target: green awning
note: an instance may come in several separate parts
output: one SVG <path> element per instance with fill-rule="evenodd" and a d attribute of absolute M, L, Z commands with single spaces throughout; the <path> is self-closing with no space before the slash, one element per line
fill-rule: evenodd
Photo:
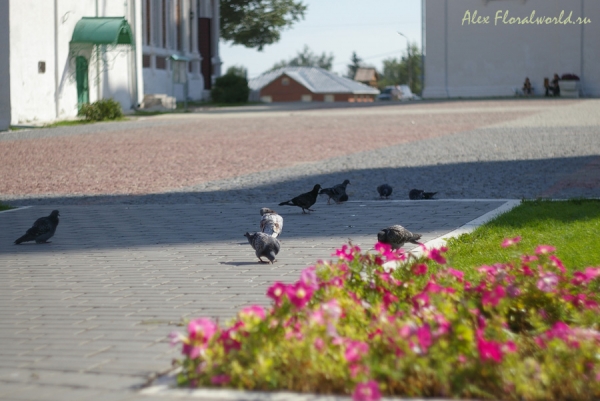
<path fill-rule="evenodd" d="M 174 54 L 170 56 L 170 59 L 174 61 L 184 61 L 186 62 L 191 60 L 191 59 L 185 56 L 183 56 L 176 54 Z"/>
<path fill-rule="evenodd" d="M 83 17 L 77 23 L 74 29 L 72 39 L 70 43 L 81 43 L 109 45 L 115 45 L 119 44 L 130 45 L 134 45 L 133 37 L 130 26 L 124 17 Z"/>

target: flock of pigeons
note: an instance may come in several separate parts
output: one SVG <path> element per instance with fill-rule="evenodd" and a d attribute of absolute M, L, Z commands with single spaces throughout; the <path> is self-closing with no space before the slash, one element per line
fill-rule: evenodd
<path fill-rule="evenodd" d="M 283 218 L 276 212 L 269 208 L 260 208 L 260 231 L 252 233 L 246 231 L 244 235 L 248 240 L 260 262 L 267 263 L 273 263 L 281 247 L 278 238 L 282 231 L 283 225 Z M 286 205 L 300 207 L 303 213 L 314 210 L 309 208 L 316 203 L 318 195 L 326 195 L 328 205 L 332 201 L 339 204 L 349 200 L 345 187 L 351 182 L 346 179 L 342 183 L 329 188 L 323 188 L 318 184 L 310 191 L 297 196 L 287 201 L 279 203 L 280 206 Z M 54 235 L 59 222 L 59 210 L 53 210 L 49 216 L 39 218 L 34 223 L 32 227 L 27 230 L 25 234 L 13 242 L 18 245 L 24 242 L 33 241 L 37 243 L 49 243 L 48 239 Z M 388 244 L 394 249 L 398 249 L 408 242 L 418 245 L 421 234 L 414 234 L 400 225 L 393 225 L 378 232 L 377 237 L 379 242 Z M 413 188 L 409 193 L 409 199 L 413 200 L 424 199 L 432 199 L 437 192 L 427 192 Z M 376 188 L 381 198 L 388 198 L 392 193 L 392 187 L 387 184 L 382 184 Z M 269 260 L 264 262 L 263 257 Z"/>
<path fill-rule="evenodd" d="M 248 240 L 260 262 L 265 262 L 262 258 L 268 259 L 268 263 L 273 263 L 281 247 L 277 237 L 281 234 L 283 226 L 283 218 L 273 210 L 269 208 L 261 208 L 260 232 L 248 233 L 243 234 Z M 315 185 L 311 191 L 301 194 L 289 200 L 279 203 L 279 206 L 296 206 L 301 208 L 303 214 L 314 210 L 310 208 L 315 204 L 319 195 L 326 195 L 328 205 L 332 200 L 337 204 L 343 203 L 349 199 L 345 189 L 351 181 L 347 180 L 330 188 L 322 188 L 319 184 Z M 377 235 L 378 241 L 390 245 L 393 250 L 398 249 L 408 242 L 418 245 L 421 234 L 412 233 L 401 225 L 393 225 L 380 231 Z M 427 192 L 413 188 L 409 193 L 409 199 L 413 200 L 426 199 L 432 199 L 437 192 Z M 388 184 L 382 184 L 376 188 L 380 197 L 388 199 L 394 189 Z"/>

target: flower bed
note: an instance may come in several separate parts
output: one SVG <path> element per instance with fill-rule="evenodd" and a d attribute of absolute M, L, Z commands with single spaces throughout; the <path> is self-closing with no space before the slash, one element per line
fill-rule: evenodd
<path fill-rule="evenodd" d="M 376 243 L 374 253 L 365 253 L 351 244 L 345 245 L 334 254 L 339 259 L 329 262 L 321 261 L 303 271 L 299 280 L 293 284 L 274 283 L 266 293 L 274 302 L 268 309 L 258 306 L 245 307 L 226 327 L 220 327 L 208 318 L 189 321 L 187 335 L 172 333 L 173 343 L 181 343 L 183 356 L 178 384 L 191 387 L 216 386 L 252 390 L 284 390 L 332 394 L 352 394 L 355 400 L 375 400 L 385 395 L 416 397 L 448 397 L 529 400 L 590 400 L 600 398 L 599 309 L 600 266 L 569 274 L 550 246 L 541 245 L 528 255 L 518 253 L 519 238 L 504 240 L 503 246 L 516 250 L 512 262 L 476 268 L 478 278 L 467 282 L 463 272 L 447 266 L 443 248 L 424 251 L 426 258 L 436 263 L 432 267 L 399 251 L 392 251 L 386 244 Z M 390 260 L 400 264 L 395 270 L 383 268 Z"/>

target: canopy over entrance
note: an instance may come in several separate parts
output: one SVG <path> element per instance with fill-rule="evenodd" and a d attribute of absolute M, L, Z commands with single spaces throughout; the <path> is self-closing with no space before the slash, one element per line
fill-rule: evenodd
<path fill-rule="evenodd" d="M 77 23 L 74 29 L 70 44 L 85 44 L 108 45 L 133 45 L 133 37 L 130 26 L 124 17 L 83 17 Z"/>

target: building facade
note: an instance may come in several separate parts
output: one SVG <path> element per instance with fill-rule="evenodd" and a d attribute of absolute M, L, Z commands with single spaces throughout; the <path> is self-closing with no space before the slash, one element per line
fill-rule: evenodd
<path fill-rule="evenodd" d="M 552 79 L 553 75 L 574 74 L 580 77 L 579 91 L 582 96 L 600 96 L 600 0 L 423 0 L 425 84 L 423 98 L 510 96 L 515 94 L 515 88 L 521 88 L 526 77 L 530 78 L 534 88 L 534 95 L 545 95 L 544 78 Z"/>
<path fill-rule="evenodd" d="M 81 104 L 111 97 L 120 103 L 124 111 L 142 107 L 145 94 L 164 94 L 184 100 L 184 85 L 174 84 L 173 57 L 184 60 L 184 69 L 175 71 L 179 81 L 188 81 L 187 97 L 193 99 L 206 99 L 213 78 L 220 75 L 220 62 L 218 50 L 219 14 L 218 0 L 0 0 L 0 129 L 7 129 L 9 124 L 17 125 L 48 122 L 76 117 Z"/>

